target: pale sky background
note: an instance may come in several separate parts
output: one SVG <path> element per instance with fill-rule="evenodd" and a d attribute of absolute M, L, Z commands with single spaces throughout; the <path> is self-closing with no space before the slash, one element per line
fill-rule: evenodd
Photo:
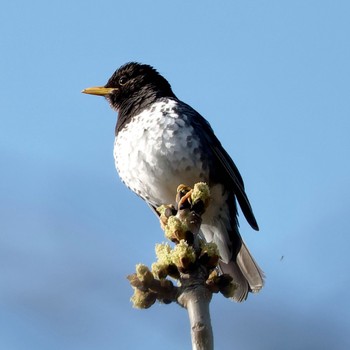
<path fill-rule="evenodd" d="M 216 349 L 346 350 L 350 348 L 350 272 L 350 238 L 348 221 L 350 217 L 350 1 L 248 1 L 33 1 L 2 1 L 0 15 L 0 97 L 0 161 L 0 349 L 12 350 L 191 349 L 187 312 L 176 305 L 156 305 L 148 310 L 134 310 L 129 301 L 132 291 L 126 278 L 140 261 L 149 265 L 155 260 L 154 244 L 165 240 L 157 220 L 145 204 L 122 185 L 115 171 L 112 153 L 116 115 L 103 99 L 80 94 L 82 88 L 104 84 L 117 67 L 133 60 L 153 65 L 169 80 L 176 95 L 196 109 L 209 120 L 217 135 L 240 169 L 261 230 L 254 232 L 240 216 L 242 235 L 267 276 L 266 286 L 259 295 L 251 295 L 244 304 L 236 304 L 218 295 L 214 296 L 211 309 Z"/>

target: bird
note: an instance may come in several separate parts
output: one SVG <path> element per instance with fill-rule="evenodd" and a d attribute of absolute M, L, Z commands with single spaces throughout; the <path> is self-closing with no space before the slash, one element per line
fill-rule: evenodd
<path fill-rule="evenodd" d="M 230 275 L 237 287 L 232 298 L 239 303 L 245 300 L 250 292 L 255 293 L 260 291 L 264 284 L 264 274 L 249 251 L 240 234 L 239 229 L 237 206 L 238 203 L 247 221 L 254 230 L 259 230 L 253 211 L 245 191 L 243 179 L 237 167 L 216 136 L 208 121 L 189 105 L 179 99 L 174 93 L 169 82 L 153 66 L 136 62 L 128 62 L 116 70 L 104 86 L 85 88 L 82 93 L 105 97 L 111 108 L 118 113 L 115 130 L 114 151 L 115 166 L 123 183 L 146 202 L 154 210 L 162 204 L 176 204 L 174 194 L 179 184 L 193 185 L 198 182 L 205 182 L 210 186 L 211 202 L 202 217 L 201 233 L 207 242 L 216 242 L 220 255 L 219 270 Z"/>

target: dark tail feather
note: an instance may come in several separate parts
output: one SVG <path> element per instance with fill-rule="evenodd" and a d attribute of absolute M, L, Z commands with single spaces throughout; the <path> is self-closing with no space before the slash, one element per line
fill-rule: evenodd
<path fill-rule="evenodd" d="M 235 260 L 231 260 L 228 264 L 220 262 L 219 266 L 221 271 L 232 276 L 233 280 L 237 285 L 233 298 L 235 301 L 240 302 L 245 301 L 247 297 L 249 292 L 256 293 L 260 291 L 264 284 L 264 274 L 253 258 L 249 251 L 244 242 L 242 242 L 241 248 Z"/>

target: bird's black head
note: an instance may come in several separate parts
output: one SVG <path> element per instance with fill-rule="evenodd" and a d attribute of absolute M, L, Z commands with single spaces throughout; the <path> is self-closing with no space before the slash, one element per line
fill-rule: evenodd
<path fill-rule="evenodd" d="M 135 107 L 141 105 L 145 106 L 161 97 L 175 97 L 167 80 L 163 77 L 151 66 L 132 62 L 124 65 L 117 70 L 108 81 L 104 88 L 113 88 L 112 92 L 106 96 L 113 109 L 119 110 L 132 105 Z"/>
<path fill-rule="evenodd" d="M 129 113 L 133 115 L 156 100 L 161 97 L 175 97 L 170 85 L 167 80 L 163 77 L 152 67 L 148 65 L 132 62 L 130 62 L 118 68 L 108 81 L 106 85 L 102 87 L 94 87 L 83 90 L 84 93 L 105 96 L 112 108 L 116 110 L 121 114 Z"/>
<path fill-rule="evenodd" d="M 117 69 L 105 86 L 88 88 L 82 91 L 84 93 L 103 96 L 108 100 L 112 108 L 119 112 L 117 130 L 127 121 L 132 117 L 140 112 L 161 97 L 167 97 L 176 98 L 168 81 L 157 72 L 154 68 L 149 65 L 132 62 L 130 62 Z"/>

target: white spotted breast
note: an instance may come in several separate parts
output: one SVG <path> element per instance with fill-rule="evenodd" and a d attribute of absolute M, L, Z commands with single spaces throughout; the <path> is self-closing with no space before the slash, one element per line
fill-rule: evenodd
<path fill-rule="evenodd" d="M 177 111 L 177 101 L 170 99 L 162 99 L 132 118 L 116 135 L 114 146 L 114 155 L 116 168 L 123 182 L 134 192 L 153 205 L 168 204 L 175 202 L 176 187 L 180 184 L 192 186 L 199 181 L 208 181 L 209 176 L 207 163 L 201 154 L 200 140 L 190 123 L 188 115 L 183 114 L 179 115 Z"/>

